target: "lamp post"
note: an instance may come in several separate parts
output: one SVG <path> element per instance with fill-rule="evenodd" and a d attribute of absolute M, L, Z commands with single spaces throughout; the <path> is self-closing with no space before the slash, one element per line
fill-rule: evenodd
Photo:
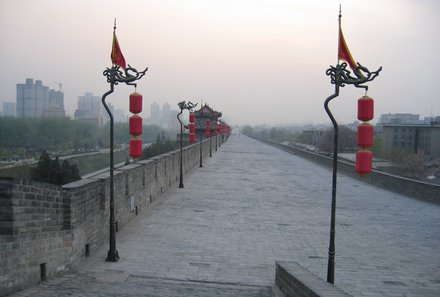
<path fill-rule="evenodd" d="M 202 150 L 202 148 L 203 144 L 202 146 L 203 135 L 204 131 L 200 129 L 199 136 L 200 134 L 200 166 L 198 167 L 202 168 L 203 166 Z"/>
<path fill-rule="evenodd" d="M 116 231 L 115 210 L 114 187 L 114 119 L 111 111 L 105 101 L 107 96 L 114 92 L 114 86 L 120 83 L 124 83 L 128 85 L 137 86 L 137 85 L 134 81 L 138 80 L 144 76 L 148 68 L 143 71 L 139 72 L 134 68 L 133 69 L 130 65 L 122 72 L 120 67 L 113 61 L 113 65 L 111 68 L 107 68 L 102 74 L 107 77 L 107 81 L 110 85 L 110 90 L 103 94 L 102 99 L 102 103 L 108 114 L 110 119 L 110 202 L 109 241 L 109 250 L 107 256 L 106 261 L 111 262 L 117 262 L 119 259 L 119 255 L 116 246 Z M 116 31 L 116 19 L 114 29 Z M 113 51 L 112 53 L 112 61 L 113 59 Z M 125 65 L 125 59 L 124 61 L 124 67 Z M 121 57 L 122 53 L 120 53 Z"/>
<path fill-rule="evenodd" d="M 198 105 L 196 103 L 195 105 L 191 102 L 186 103 L 185 101 L 182 101 L 178 103 L 178 104 L 180 111 L 180 112 L 177 116 L 177 118 L 180 123 L 180 177 L 179 188 L 184 188 L 183 179 L 183 124 L 180 118 L 180 116 L 183 112 L 183 110 L 188 110 L 191 112 L 192 109 Z"/>
<path fill-rule="evenodd" d="M 206 123 L 205 136 L 207 138 L 209 138 L 209 157 L 212 157 L 212 145 L 211 147 L 212 142 L 210 133 L 211 127 L 211 122 L 208 118 L 205 123 Z"/>
<path fill-rule="evenodd" d="M 215 128 L 215 151 L 219 150 L 218 149 L 217 145 L 218 141 L 218 120 L 216 120 L 214 130 Z"/>
<path fill-rule="evenodd" d="M 335 225 L 336 203 L 337 170 L 338 156 L 338 124 L 328 106 L 331 100 L 339 96 L 339 88 L 343 87 L 347 84 L 351 84 L 359 88 L 364 88 L 366 93 L 369 87 L 364 85 L 363 84 L 373 80 L 373 79 L 378 76 L 383 67 L 380 67 L 377 71 L 371 72 L 365 67 L 358 63 L 356 69 L 353 71 L 356 77 L 351 76 L 351 72 L 346 69 L 347 63 L 338 64 L 336 67 L 330 66 L 326 73 L 331 79 L 331 83 L 335 85 L 335 92 L 325 100 L 324 107 L 333 125 L 334 129 L 333 154 L 333 164 L 332 187 L 331 219 L 330 226 L 330 239 L 328 257 L 327 282 L 334 284 L 335 248 Z"/>
<path fill-rule="evenodd" d="M 210 135 L 209 139 L 210 139 L 209 143 L 210 141 L 210 152 L 209 157 L 212 157 L 212 138 Z M 209 127 L 208 128 L 210 133 L 211 127 L 209 122 Z"/>

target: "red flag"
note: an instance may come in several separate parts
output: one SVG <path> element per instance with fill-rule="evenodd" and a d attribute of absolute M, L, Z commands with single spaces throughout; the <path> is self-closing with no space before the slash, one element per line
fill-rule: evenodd
<path fill-rule="evenodd" d="M 119 66 L 123 69 L 127 68 L 126 67 L 126 64 L 125 59 L 119 46 L 118 40 L 116 36 L 115 32 L 113 32 L 113 39 L 111 57 L 112 63 Z"/>
<path fill-rule="evenodd" d="M 341 28 L 339 28 L 339 38 L 338 55 L 338 59 L 346 61 L 354 71 L 357 66 L 357 65 L 350 52 L 347 45 Z"/>

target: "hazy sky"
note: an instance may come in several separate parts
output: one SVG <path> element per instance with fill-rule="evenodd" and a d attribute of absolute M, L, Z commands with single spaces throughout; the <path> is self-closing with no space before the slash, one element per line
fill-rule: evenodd
<path fill-rule="evenodd" d="M 168 103 L 175 109 L 180 100 L 203 101 L 220 111 L 231 124 L 330 123 L 323 107 L 324 100 L 334 89 L 324 71 L 337 63 L 338 13 L 340 2 L 342 6 L 342 25 L 348 46 L 357 61 L 373 70 L 383 65 L 383 73 L 370 84 L 369 95 L 375 99 L 376 119 L 383 113 L 416 113 L 422 116 L 440 115 L 440 96 L 437 89 L 440 85 L 440 1 L 436 0 L 336 0 L 152 0 L 134 1 L 82 0 L 0 0 L 0 102 L 16 102 L 16 83 L 24 83 L 26 78 L 38 79 L 51 88 L 57 89 L 55 82 L 62 82 L 67 112 L 72 116 L 77 104 L 77 97 L 88 91 L 100 96 L 110 88 L 102 73 L 111 63 L 110 57 L 114 17 L 117 17 L 117 34 L 126 62 L 139 69 L 149 67 L 147 75 L 139 81 L 137 90 L 144 95 L 144 116 L 149 116 L 151 102 Z M 341 95 L 330 105 L 340 123 L 356 121 L 356 100 L 364 94 L 362 90 L 349 85 L 341 89 Z M 108 102 L 128 111 L 128 95 L 135 89 L 125 85 L 116 85 L 116 92 L 108 98 Z"/>

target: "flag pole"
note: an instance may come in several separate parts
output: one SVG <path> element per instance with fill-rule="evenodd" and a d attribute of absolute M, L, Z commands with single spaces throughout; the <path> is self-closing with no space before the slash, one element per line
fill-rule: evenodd
<path fill-rule="evenodd" d="M 335 83 L 335 92 L 331 95 L 325 100 L 324 107 L 333 125 L 334 130 L 333 149 L 333 161 L 332 184 L 332 194 L 331 207 L 330 230 L 330 235 L 328 253 L 327 278 L 328 283 L 334 284 L 335 270 L 335 237 L 336 203 L 337 181 L 338 150 L 338 135 L 339 130 L 338 124 L 329 107 L 329 104 L 331 100 L 339 96 L 339 84 Z M 341 36 L 341 4 L 340 4 L 338 21 L 339 25 L 338 39 L 342 37 Z M 339 50 L 340 44 L 339 39 L 338 41 L 338 53 L 337 68 L 340 68 L 339 61 Z"/>
<path fill-rule="evenodd" d="M 341 20 L 342 16 L 341 9 L 341 3 L 339 6 L 338 27 L 338 43 L 337 60 L 337 65 L 339 65 L 339 57 L 340 47 L 340 43 L 339 39 L 341 38 L 340 33 L 341 35 Z"/>
<path fill-rule="evenodd" d="M 339 31 L 338 36 L 339 40 L 338 45 L 338 59 L 336 67 L 331 66 L 326 72 L 326 75 L 331 77 L 331 83 L 335 85 L 335 92 L 327 98 L 324 103 L 324 107 L 333 125 L 334 129 L 333 154 L 332 194 L 330 228 L 330 239 L 328 253 L 327 282 L 334 284 L 335 272 L 335 239 L 336 201 L 337 179 L 338 151 L 338 124 L 329 108 L 330 101 L 339 96 L 339 88 L 349 84 L 359 88 L 363 88 L 367 90 L 369 86 L 363 85 L 377 77 L 382 69 L 382 66 L 376 71 L 370 72 L 367 68 L 362 66 L 362 72 L 367 74 L 364 76 L 358 68 L 361 68 L 361 66 L 358 62 L 358 67 L 351 67 L 351 64 L 355 64 L 347 47 L 341 29 L 341 21 L 342 15 L 340 3 L 339 12 L 339 16 L 338 20 L 339 24 Z M 351 76 L 349 71 L 346 71 L 347 63 L 339 63 L 340 60 L 345 60 L 347 61 L 356 76 L 356 77 Z M 340 54 L 341 50 L 344 50 L 344 57 L 341 59 Z"/>
<path fill-rule="evenodd" d="M 110 172 L 109 209 L 110 213 L 109 218 L 109 252 L 108 250 L 106 261 L 111 262 L 117 262 L 120 258 L 116 246 L 116 236 L 117 226 L 115 214 L 115 198 L 114 175 L 114 119 L 111 111 L 105 100 L 107 96 L 114 92 L 114 86 L 120 83 L 124 83 L 128 85 L 133 85 L 136 89 L 136 85 L 135 81 L 143 77 L 148 69 L 147 67 L 144 71 L 139 72 L 134 68 L 131 67 L 125 68 L 125 61 L 120 50 L 119 45 L 117 45 L 118 51 L 118 61 L 114 61 L 113 52 L 116 46 L 117 42 L 115 31 L 116 29 L 116 17 L 114 23 L 114 30 L 112 48 L 112 54 L 110 55 L 112 62 L 112 67 L 104 70 L 103 75 L 107 77 L 107 81 L 110 85 L 110 90 L 103 94 L 102 99 L 102 103 L 108 114 L 110 119 L 110 145 L 109 143 L 110 151 Z M 123 67 L 125 74 L 120 71 L 121 63 L 120 58 L 122 55 Z M 131 71 L 130 75 L 126 75 L 128 70 Z"/>

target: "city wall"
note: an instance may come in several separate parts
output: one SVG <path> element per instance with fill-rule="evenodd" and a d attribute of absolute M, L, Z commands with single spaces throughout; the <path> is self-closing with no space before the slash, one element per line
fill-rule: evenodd
<path fill-rule="evenodd" d="M 99 246 L 108 242 L 109 234 L 109 171 L 62 186 L 56 186 L 24 179 L 8 178 L 0 178 L 0 297 L 8 294 L 40 282 L 71 269 L 80 259 L 96 252 Z M 115 203 L 117 228 L 120 229 L 162 195 L 169 187 L 178 187 L 180 168 L 180 149 L 150 159 L 134 163 L 115 169 Z M 200 166 L 200 142 L 183 148 L 183 176 Z M 202 145 L 203 158 L 209 156 L 209 141 L 205 140 Z M 212 152 L 215 153 L 215 142 L 212 140 Z"/>
<path fill-rule="evenodd" d="M 342 172 L 345 174 L 377 186 L 412 197 L 435 203 L 440 204 L 440 186 L 398 176 L 375 170 L 366 176 L 361 176 L 354 170 L 355 163 L 341 158 L 338 161 L 338 172 Z M 332 167 L 333 165 L 333 158 L 325 156 L 299 148 L 300 147 L 289 146 L 269 141 L 265 141 L 266 143 L 295 154 L 312 161 Z"/>

